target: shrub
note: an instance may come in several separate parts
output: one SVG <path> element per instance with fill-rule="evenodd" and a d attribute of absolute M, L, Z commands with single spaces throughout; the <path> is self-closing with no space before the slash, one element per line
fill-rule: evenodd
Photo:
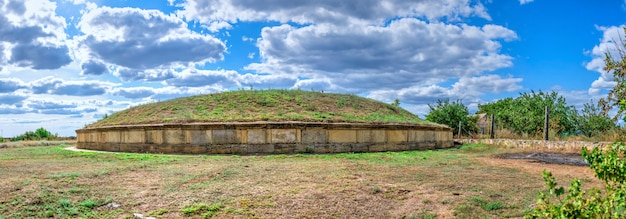
<path fill-rule="evenodd" d="M 615 143 L 605 151 L 602 150 L 597 147 L 590 152 L 584 147 L 582 151 L 582 155 L 589 163 L 591 168 L 594 170 L 596 177 L 604 182 L 605 186 L 604 190 L 593 188 L 587 191 L 582 190 L 580 180 L 576 179 L 573 180 L 567 193 L 563 187 L 557 187 L 556 179 L 550 172 L 544 171 L 543 176 L 545 182 L 548 187 L 548 196 L 545 192 L 540 192 L 537 206 L 524 217 L 529 218 L 626 218 L 626 188 L 624 184 L 626 181 L 626 162 L 623 158 L 626 153 L 626 145 L 623 143 Z"/>

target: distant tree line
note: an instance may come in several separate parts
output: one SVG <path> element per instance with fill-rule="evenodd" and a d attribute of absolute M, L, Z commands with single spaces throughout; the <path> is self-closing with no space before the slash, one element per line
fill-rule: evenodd
<path fill-rule="evenodd" d="M 21 135 L 16 136 L 12 138 L 11 137 L 11 141 L 33 140 L 53 140 L 58 138 L 58 134 L 53 134 L 49 131 L 42 127 L 37 129 L 33 132 L 34 131 L 28 131 Z"/>
<path fill-rule="evenodd" d="M 519 97 L 502 99 L 489 103 L 478 105 L 478 114 L 494 115 L 497 128 L 506 129 L 520 136 L 540 136 L 543 132 L 545 107 L 549 108 L 550 112 L 549 123 L 549 129 L 551 133 L 560 135 L 583 134 L 589 137 L 598 135 L 617 128 L 613 118 L 611 118 L 603 108 L 602 103 L 589 102 L 585 104 L 580 112 L 572 105 L 568 105 L 564 97 L 555 92 L 532 91 L 527 93 L 520 93 Z M 460 121 L 462 124 L 462 134 L 467 135 L 477 132 L 477 116 L 471 116 L 466 106 L 459 101 L 439 100 L 433 104 L 429 104 L 430 111 L 426 116 L 426 120 L 447 125 L 454 129 L 457 134 Z"/>

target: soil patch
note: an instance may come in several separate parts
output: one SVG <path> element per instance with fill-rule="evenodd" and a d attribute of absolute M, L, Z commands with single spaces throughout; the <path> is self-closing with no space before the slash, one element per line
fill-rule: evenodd
<path fill-rule="evenodd" d="M 504 159 L 522 159 L 531 160 L 532 162 L 536 162 L 548 164 L 558 164 L 576 166 L 587 166 L 589 165 L 585 159 L 579 154 L 573 153 L 556 153 L 538 152 L 534 152 L 530 153 L 526 152 L 524 153 L 508 153 L 496 155 L 497 158 Z"/>

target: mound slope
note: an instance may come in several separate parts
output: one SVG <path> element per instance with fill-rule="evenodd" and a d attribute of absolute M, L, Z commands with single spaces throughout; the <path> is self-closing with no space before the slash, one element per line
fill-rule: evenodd
<path fill-rule="evenodd" d="M 415 115 L 397 106 L 349 94 L 339 94 L 297 90 L 241 90 L 180 98 L 137 106 L 115 113 L 87 126 L 86 128 L 93 128 L 109 126 L 147 124 L 156 124 L 220 122 L 248 122 L 265 121 L 280 122 L 289 121 L 312 122 L 342 122 L 365 123 L 427 123 Z"/>

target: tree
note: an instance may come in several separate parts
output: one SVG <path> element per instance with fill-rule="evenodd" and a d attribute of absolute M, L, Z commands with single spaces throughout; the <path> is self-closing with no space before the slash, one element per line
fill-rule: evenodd
<path fill-rule="evenodd" d="M 28 131 L 21 135 L 15 137 L 11 139 L 11 141 L 30 140 L 48 140 L 55 139 L 58 137 L 55 133 L 54 135 L 50 132 L 44 128 L 38 128 L 35 132 L 31 131 Z"/>
<path fill-rule="evenodd" d="M 610 91 L 607 97 L 600 99 L 599 103 L 602 107 L 605 113 L 606 113 L 614 107 L 617 106 L 619 107 L 617 114 L 613 117 L 613 121 L 617 121 L 623 114 L 626 109 L 626 43 L 620 38 L 619 43 L 621 43 L 620 46 L 616 40 L 616 45 L 615 49 L 617 57 L 613 57 L 610 52 L 605 52 L 605 65 L 604 70 L 608 72 L 613 74 L 616 84 Z M 624 27 L 624 32 L 626 35 L 626 27 Z"/>
<path fill-rule="evenodd" d="M 550 128 L 559 133 L 569 131 L 575 131 L 576 127 L 577 113 L 575 107 L 567 104 L 565 98 L 561 96 L 556 92 L 531 91 L 530 93 L 520 93 L 520 96 L 516 98 L 507 98 L 499 100 L 495 102 L 477 106 L 479 107 L 479 113 L 486 113 L 491 115 L 495 115 L 495 119 L 501 127 L 510 129 L 519 134 L 525 134 L 538 135 L 543 131 L 545 110 L 546 105 L 550 110 Z"/>
<path fill-rule="evenodd" d="M 584 134 L 590 137 L 598 134 L 612 129 L 616 127 L 615 124 L 609 116 L 601 109 L 601 105 L 592 103 L 592 102 L 584 104 L 581 115 L 579 117 L 579 128 L 582 132 Z"/>
<path fill-rule="evenodd" d="M 459 120 L 462 124 L 462 128 L 463 134 L 467 134 L 469 132 L 477 132 L 476 117 L 470 117 L 469 114 L 468 108 L 459 100 L 452 102 L 447 99 L 443 100 L 439 99 L 435 104 L 428 104 L 430 111 L 426 116 L 426 120 L 429 121 L 441 124 L 445 124 L 454 129 L 454 133 L 458 133 L 458 128 Z"/>

